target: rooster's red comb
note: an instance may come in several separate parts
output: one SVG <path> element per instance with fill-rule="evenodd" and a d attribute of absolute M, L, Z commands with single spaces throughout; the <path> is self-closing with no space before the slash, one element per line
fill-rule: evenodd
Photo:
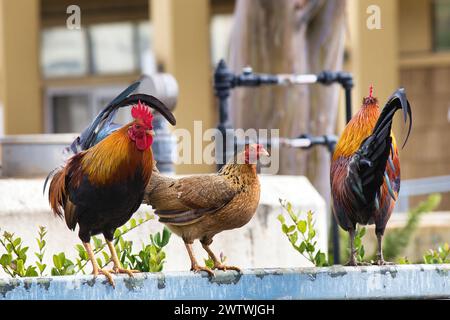
<path fill-rule="evenodd" d="M 142 121 L 146 126 L 151 127 L 152 125 L 153 115 L 151 112 L 150 108 L 139 100 L 137 105 L 132 106 L 131 114 L 134 119 L 138 119 Z"/>

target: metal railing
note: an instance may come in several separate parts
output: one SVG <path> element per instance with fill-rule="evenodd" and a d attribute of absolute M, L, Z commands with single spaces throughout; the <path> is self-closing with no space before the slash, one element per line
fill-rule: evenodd
<path fill-rule="evenodd" d="M 395 212 L 407 212 L 409 209 L 409 197 L 413 196 L 430 194 L 433 193 L 441 193 L 450 192 L 450 174 L 445 176 L 440 176 L 424 178 L 405 180 L 401 182 L 401 185 L 399 198 L 395 208 Z"/>

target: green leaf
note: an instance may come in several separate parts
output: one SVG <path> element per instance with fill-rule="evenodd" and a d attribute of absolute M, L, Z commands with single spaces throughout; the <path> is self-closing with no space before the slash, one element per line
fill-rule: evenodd
<path fill-rule="evenodd" d="M 212 269 L 214 267 L 214 263 L 212 259 L 208 258 L 210 259 L 204 259 L 205 265 L 208 268 Z"/>
<path fill-rule="evenodd" d="M 164 226 L 162 239 L 160 248 L 161 247 L 165 247 L 168 243 L 170 239 L 171 235 L 171 231 L 165 226 Z"/>
<path fill-rule="evenodd" d="M 58 255 L 53 255 L 53 263 L 56 269 L 58 269 L 58 270 L 62 268 L 62 261 L 61 263 L 60 259 Z"/>
<path fill-rule="evenodd" d="M 311 253 L 313 253 L 315 251 L 315 247 L 310 243 L 307 243 L 306 246 L 306 250 Z"/>
<path fill-rule="evenodd" d="M 136 226 L 137 224 L 135 219 L 133 218 L 131 219 L 130 220 L 130 224 L 131 228 L 137 227 Z"/>
<path fill-rule="evenodd" d="M 4 267 L 9 266 L 11 264 L 12 258 L 11 254 L 3 254 L 0 258 L 0 265 L 2 265 Z"/>
<path fill-rule="evenodd" d="M 319 267 L 324 266 L 326 263 L 326 255 L 320 251 L 319 250 L 315 256 L 315 265 Z"/>
<path fill-rule="evenodd" d="M 26 271 L 25 274 L 26 277 L 37 277 L 38 275 L 38 273 L 36 271 L 34 266 L 29 266 Z"/>
<path fill-rule="evenodd" d="M 279 220 L 281 224 L 285 224 L 285 219 L 283 215 L 281 214 L 279 214 L 277 218 L 278 220 L 278 222 Z"/>
<path fill-rule="evenodd" d="M 299 222 L 298 220 L 297 227 L 298 231 L 302 233 L 303 235 L 306 232 L 307 224 L 305 220 L 300 220 Z"/>
<path fill-rule="evenodd" d="M 102 251 L 102 254 L 106 264 L 110 261 L 110 257 L 109 256 L 106 252 Z"/>
<path fill-rule="evenodd" d="M 13 241 L 12 242 L 14 247 L 16 247 L 20 245 L 21 243 L 21 238 L 17 238 Z"/>
<path fill-rule="evenodd" d="M 60 262 L 63 267 L 66 261 L 65 253 L 63 252 L 62 252 L 58 254 L 58 257 Z"/>
<path fill-rule="evenodd" d="M 121 235 L 122 234 L 120 229 L 116 229 L 114 233 L 114 237 L 115 239 L 120 237 Z"/>
<path fill-rule="evenodd" d="M 99 250 L 102 245 L 103 244 L 101 239 L 98 238 L 94 236 L 93 238 L 92 236 L 93 243 L 94 241 L 94 246 L 97 251 L 98 248 Z"/>
<path fill-rule="evenodd" d="M 159 232 L 157 233 L 156 233 L 154 237 L 155 241 L 155 245 L 156 243 L 160 248 L 161 246 L 161 236 Z"/>
<path fill-rule="evenodd" d="M 300 245 L 298 249 L 300 253 L 303 253 L 306 249 L 306 243 L 303 241 Z"/>
<path fill-rule="evenodd" d="M 297 222 L 298 218 L 297 216 L 293 211 L 291 203 L 288 202 L 286 208 L 289 215 L 292 221 L 295 223 Z"/>
<path fill-rule="evenodd" d="M 24 276 L 25 274 L 24 265 L 24 261 L 21 259 L 17 259 L 16 262 L 16 271 L 20 276 Z"/>
<path fill-rule="evenodd" d="M 46 269 L 47 265 L 45 264 L 43 264 L 38 261 L 36 261 L 36 264 L 41 274 L 42 274 L 45 269 Z"/>
<path fill-rule="evenodd" d="M 362 238 L 366 233 L 366 229 L 367 228 L 363 227 L 359 230 L 359 237 Z"/>
<path fill-rule="evenodd" d="M 315 229 L 311 228 L 310 228 L 308 232 L 308 239 L 311 240 L 315 237 L 316 233 Z"/>
<path fill-rule="evenodd" d="M 298 233 L 294 233 L 290 235 L 289 238 L 290 242 L 294 245 L 295 245 L 298 239 Z"/>

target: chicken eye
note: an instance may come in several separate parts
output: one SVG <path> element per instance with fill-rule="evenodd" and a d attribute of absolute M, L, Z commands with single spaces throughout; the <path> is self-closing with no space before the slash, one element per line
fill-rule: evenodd
<path fill-rule="evenodd" d="M 135 125 L 135 129 L 139 130 L 140 128 L 141 130 L 141 126 L 137 124 Z"/>

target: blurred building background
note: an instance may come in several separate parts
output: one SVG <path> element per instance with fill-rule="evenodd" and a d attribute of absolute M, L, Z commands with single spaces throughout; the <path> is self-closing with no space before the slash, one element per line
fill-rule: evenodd
<path fill-rule="evenodd" d="M 202 120 L 204 129 L 215 127 L 217 123 L 217 114 L 212 87 L 212 76 L 215 63 L 227 56 L 235 0 L 76 0 L 24 0 L 18 1 L 0 0 L 0 135 L 43 133 L 67 133 L 80 131 L 116 93 L 143 73 L 168 72 L 175 76 L 179 84 L 180 94 L 176 112 L 178 127 L 193 130 L 193 120 Z M 355 84 L 353 102 L 355 111 L 370 84 L 375 84 L 377 97 L 383 102 L 397 86 L 405 86 L 414 109 L 414 126 L 410 142 L 402 153 L 402 176 L 409 179 L 444 176 L 450 175 L 450 150 L 447 146 L 450 136 L 450 0 L 349 0 L 347 7 L 348 24 L 344 68 L 354 74 Z M 71 30 L 66 27 L 67 7 L 75 2 L 81 9 L 81 30 Z M 369 30 L 366 25 L 369 5 L 378 5 L 381 9 L 381 30 Z M 178 166 L 177 173 L 189 173 L 213 171 L 214 165 Z M 447 192 L 440 208 L 450 210 L 450 198 Z M 401 141 L 404 136 L 403 125 L 396 125 L 397 135 Z M 341 107 L 338 125 L 339 130 L 344 126 L 344 113 Z"/>

